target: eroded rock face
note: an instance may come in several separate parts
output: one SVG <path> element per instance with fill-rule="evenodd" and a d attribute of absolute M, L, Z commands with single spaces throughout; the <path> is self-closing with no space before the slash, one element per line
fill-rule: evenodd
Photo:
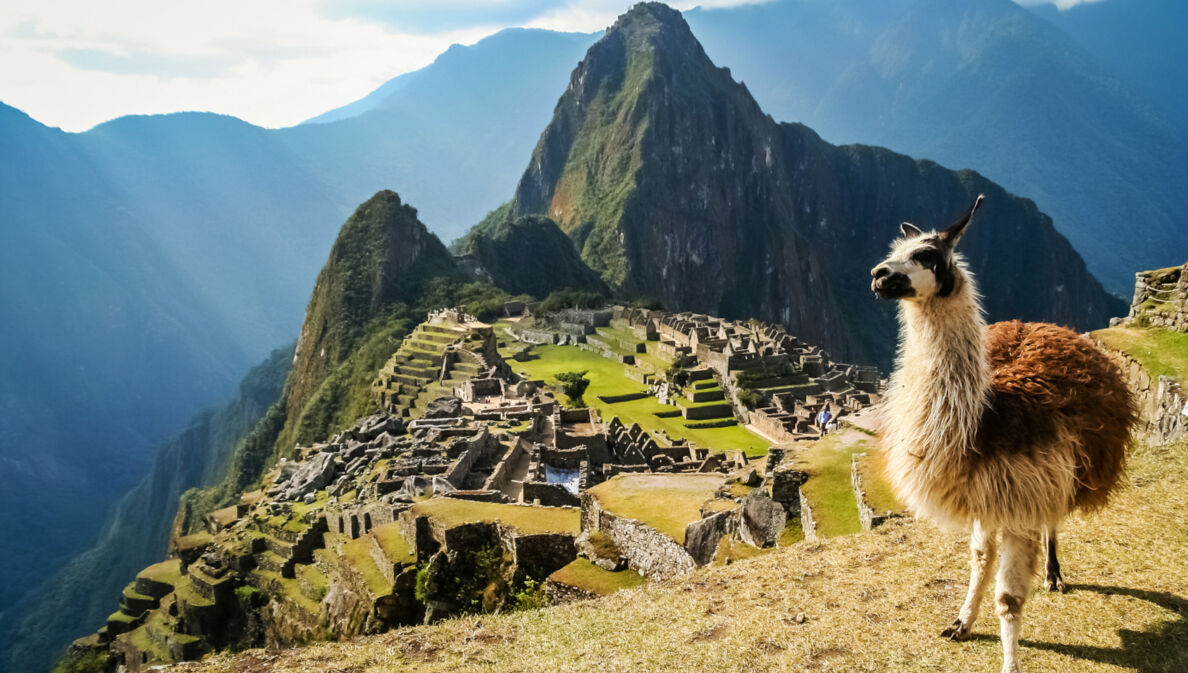
<path fill-rule="evenodd" d="M 769 547 L 775 544 L 786 525 L 787 517 L 784 507 L 759 489 L 751 493 L 745 501 L 739 518 L 739 537 L 745 542 L 757 547 Z"/>

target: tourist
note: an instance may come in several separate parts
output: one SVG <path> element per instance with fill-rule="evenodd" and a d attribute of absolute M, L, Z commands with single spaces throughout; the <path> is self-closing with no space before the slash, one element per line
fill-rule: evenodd
<path fill-rule="evenodd" d="M 829 424 L 832 417 L 828 403 L 822 408 L 822 409 L 817 416 L 816 421 L 821 436 L 827 433 Z"/>

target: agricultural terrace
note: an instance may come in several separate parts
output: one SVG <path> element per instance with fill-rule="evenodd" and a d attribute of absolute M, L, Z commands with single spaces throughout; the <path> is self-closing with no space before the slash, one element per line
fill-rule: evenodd
<path fill-rule="evenodd" d="M 600 396 L 617 396 L 646 391 L 645 385 L 626 376 L 627 366 L 574 346 L 545 345 L 530 347 L 527 361 L 510 360 L 510 350 L 503 352 L 512 368 L 529 379 L 542 380 L 563 399 L 554 377 L 561 372 L 585 370 L 591 383 L 584 397 L 586 404 L 598 410 L 605 422 L 616 415 L 624 425 L 638 424 L 646 431 L 654 433 L 661 442 L 665 432 L 674 439 L 684 438 L 702 447 L 718 451 L 741 449 L 750 457 L 765 455 L 770 442 L 740 426 L 713 428 L 691 428 L 686 425 L 688 421 L 678 415 L 670 417 L 659 417 L 657 413 L 680 411 L 677 406 L 664 406 L 654 397 L 622 402 L 609 403 L 601 401 Z"/>
<path fill-rule="evenodd" d="M 862 530 L 858 515 L 858 507 L 851 480 L 851 463 L 853 454 L 866 452 L 867 456 L 859 458 L 859 469 L 868 502 L 877 512 L 890 510 L 899 511 L 903 509 L 882 477 L 875 458 L 868 445 L 868 437 L 854 432 L 830 434 L 818 441 L 800 444 L 803 448 L 797 455 L 797 460 L 810 477 L 800 489 L 812 508 L 818 536 L 827 538 L 856 533 Z"/>
<path fill-rule="evenodd" d="M 701 507 L 708 500 L 714 498 L 715 491 L 723 484 L 723 476 L 715 474 L 660 474 L 642 473 L 620 475 L 589 489 L 589 493 L 596 498 L 603 509 L 617 515 L 640 521 L 657 530 L 670 536 L 679 543 L 684 543 L 686 525 L 701 518 Z"/>
<path fill-rule="evenodd" d="M 1095 331 L 1092 335 L 1112 348 L 1125 352 L 1137 360 L 1154 380 L 1161 375 L 1171 376 L 1182 381 L 1188 380 L 1188 334 L 1165 329 L 1146 329 L 1117 327 Z"/>

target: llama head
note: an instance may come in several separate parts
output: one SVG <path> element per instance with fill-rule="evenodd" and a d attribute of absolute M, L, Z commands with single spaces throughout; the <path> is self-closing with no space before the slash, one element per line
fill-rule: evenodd
<path fill-rule="evenodd" d="M 894 242 L 889 256 L 871 270 L 872 279 L 871 288 L 879 298 L 921 301 L 952 296 L 964 280 L 964 260 L 956 251 L 956 247 L 984 196 L 979 195 L 965 214 L 942 232 L 925 232 L 907 222 L 901 224 L 902 237 Z"/>

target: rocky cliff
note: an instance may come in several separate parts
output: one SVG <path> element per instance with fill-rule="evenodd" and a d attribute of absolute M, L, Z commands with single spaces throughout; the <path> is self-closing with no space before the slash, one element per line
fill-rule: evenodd
<path fill-rule="evenodd" d="M 600 277 L 582 261 L 572 241 L 549 218 L 532 215 L 513 218 L 505 205 L 492 213 L 453 246 L 454 252 L 460 256 L 461 265 L 478 277 L 496 284 L 511 294 L 526 294 L 543 299 L 555 288 L 570 288 L 604 293 L 608 291 Z"/>
<path fill-rule="evenodd" d="M 837 356 L 888 363 L 893 351 L 893 314 L 870 297 L 868 272 L 906 219 L 924 226 L 943 226 L 979 193 L 987 194 L 986 210 L 964 247 L 981 284 L 992 319 L 1052 320 L 1082 328 L 1100 325 L 1124 309 L 1087 271 L 1081 259 L 1032 201 L 1015 197 L 975 172 L 953 171 L 880 148 L 830 145 L 802 124 L 778 124 L 762 111 L 745 87 L 711 62 L 678 12 L 658 3 L 642 3 L 620 18 L 590 50 L 573 74 L 517 188 L 511 211 L 516 215 L 540 214 L 552 218 L 576 243 L 584 260 L 621 294 L 656 298 L 675 310 L 698 310 L 730 317 L 753 316 L 780 322 L 812 341 L 828 344 Z"/>

